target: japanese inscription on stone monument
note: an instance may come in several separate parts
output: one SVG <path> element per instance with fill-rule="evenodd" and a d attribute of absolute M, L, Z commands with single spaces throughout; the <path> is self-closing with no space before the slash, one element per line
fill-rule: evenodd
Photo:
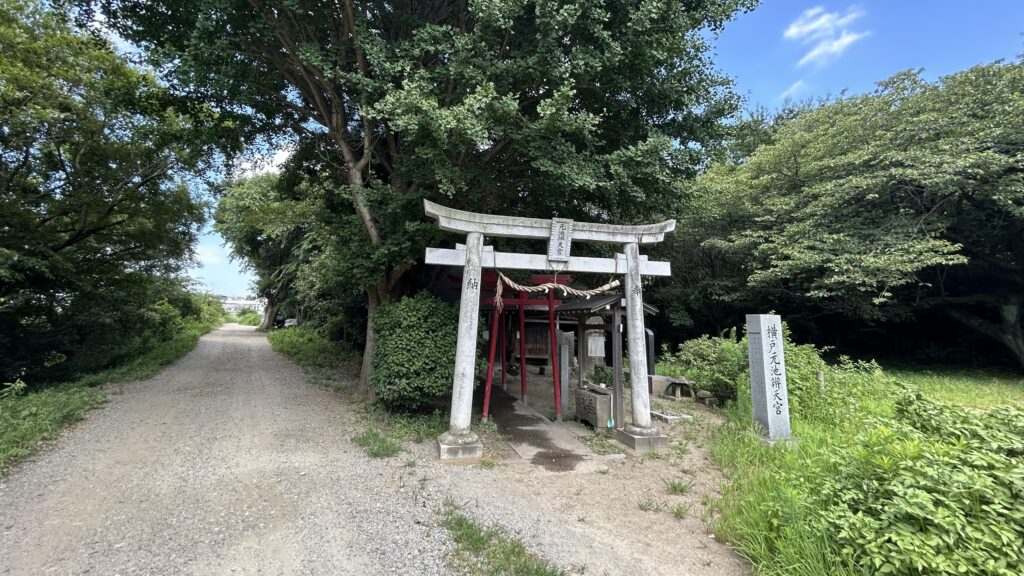
<path fill-rule="evenodd" d="M 750 381 L 754 418 L 763 428 L 769 439 L 785 439 L 791 435 L 781 318 L 776 315 L 747 315 L 747 325 L 749 353 Z"/>

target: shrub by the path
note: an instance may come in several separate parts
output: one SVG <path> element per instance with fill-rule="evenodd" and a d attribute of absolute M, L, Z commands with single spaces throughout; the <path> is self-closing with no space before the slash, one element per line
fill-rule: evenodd
<path fill-rule="evenodd" d="M 375 345 L 371 383 L 376 398 L 390 408 L 415 409 L 425 406 L 438 396 L 451 391 L 458 327 L 458 310 L 426 293 L 382 305 L 374 316 Z"/>

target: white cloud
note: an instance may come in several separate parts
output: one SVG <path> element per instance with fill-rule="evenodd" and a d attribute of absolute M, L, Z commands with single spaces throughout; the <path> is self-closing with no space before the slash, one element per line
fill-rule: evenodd
<path fill-rule="evenodd" d="M 225 248 L 221 246 L 201 243 L 196 246 L 196 258 L 201 268 L 219 265 L 224 263 L 228 260 L 228 255 Z"/>
<path fill-rule="evenodd" d="M 295 146 L 289 144 L 279 148 L 271 155 L 258 155 L 240 163 L 237 168 L 237 175 L 240 177 L 248 177 L 263 173 L 279 173 L 281 168 L 289 159 L 295 151 Z"/>
<path fill-rule="evenodd" d="M 800 59 L 796 66 L 800 67 L 812 63 L 823 65 L 836 58 L 857 41 L 870 35 L 869 31 L 860 32 L 849 30 L 852 24 L 865 15 L 864 11 L 855 6 L 849 7 L 844 14 L 838 12 L 827 12 L 819 6 L 804 11 L 796 20 L 789 24 L 783 34 L 784 38 L 807 44 L 813 44 L 812 48 Z"/>
<path fill-rule="evenodd" d="M 783 92 L 780 94 L 779 99 L 783 100 L 794 97 L 801 92 L 806 88 L 806 83 L 802 80 L 797 80 Z"/>

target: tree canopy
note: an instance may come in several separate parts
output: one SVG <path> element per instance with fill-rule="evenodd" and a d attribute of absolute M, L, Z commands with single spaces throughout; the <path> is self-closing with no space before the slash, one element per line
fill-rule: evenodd
<path fill-rule="evenodd" d="M 65 16 L 34 3 L 4 0 L 0 4 L 0 314 L 0 382 L 59 366 L 74 371 L 106 364 L 148 325 L 144 311 L 158 300 L 181 292 L 181 282 L 172 279 L 189 260 L 197 232 L 204 219 L 204 204 L 180 178 L 197 168 L 204 156 L 202 135 L 196 130 L 205 120 L 177 110 L 169 94 L 148 74 L 136 68 L 117 55 L 106 41 L 75 29 Z"/>
<path fill-rule="evenodd" d="M 939 309 L 964 326 L 998 342 L 1024 366 L 1024 141 L 1024 65 L 1021 61 L 980 66 L 928 83 L 916 72 L 903 72 L 881 83 L 874 93 L 840 99 L 802 112 L 780 126 L 769 141 L 741 160 L 720 162 L 700 178 L 697 185 L 703 253 L 730 272 L 707 277 L 722 298 L 772 303 L 779 309 L 794 310 L 809 307 L 870 321 L 905 317 L 927 309 Z"/>
<path fill-rule="evenodd" d="M 209 104 L 225 117 L 232 115 L 252 133 L 296 135 L 302 144 L 320 150 L 319 165 L 335 174 L 335 199 L 346 198 L 358 229 L 336 229 L 331 250 L 348 252 L 346 272 L 366 291 L 369 314 L 395 293 L 402 278 L 422 252 L 428 231 L 409 222 L 422 221 L 421 198 L 428 197 L 463 209 L 632 222 L 670 213 L 682 197 L 681 179 L 695 174 L 722 135 L 721 121 L 739 105 L 728 80 L 711 66 L 706 31 L 717 31 L 739 10 L 753 7 L 754 0 L 653 1 L 571 1 L 431 2 L 206 0 L 174 1 L 80 0 L 78 7 L 101 10 L 110 28 L 139 46 L 182 93 Z M 372 331 L 365 342 L 372 352 Z"/>

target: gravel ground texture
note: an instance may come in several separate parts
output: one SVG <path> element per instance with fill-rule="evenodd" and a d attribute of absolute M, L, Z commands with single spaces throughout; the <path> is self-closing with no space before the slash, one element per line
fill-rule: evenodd
<path fill-rule="evenodd" d="M 224 574 L 448 574 L 444 559 L 451 548 L 445 531 L 437 526 L 434 510 L 419 497 L 417 483 L 402 484 L 402 471 L 392 463 L 368 459 L 350 440 L 359 430 L 352 412 L 336 394 L 310 384 L 300 368 L 271 351 L 264 335 L 242 326 L 229 325 L 202 338 L 195 350 L 148 381 L 127 384 L 112 392 L 111 401 L 68 430 L 54 445 L 21 464 L 0 483 L 0 574 L 24 575 L 63 574 L 129 575 Z"/>
<path fill-rule="evenodd" d="M 512 456 L 491 468 L 438 463 L 433 443 L 408 444 L 398 457 L 371 460 L 350 440 L 366 426 L 354 407 L 337 394 L 312 383 L 298 366 L 271 351 L 264 335 L 238 325 L 228 325 L 202 338 L 195 351 L 147 381 L 123 385 L 111 391 L 111 401 L 62 434 L 60 439 L 0 480 L 0 574 L 99 574 L 422 575 L 447 574 L 452 545 L 437 513 L 450 500 L 483 525 L 501 527 L 537 554 L 571 574 L 738 576 L 750 573 L 745 561 L 710 535 L 701 518 L 704 498 L 716 494 L 720 479 L 702 447 L 712 415 L 697 413 L 696 425 L 675 424 L 669 434 L 688 447 L 660 459 L 634 457 L 596 459 L 567 472 L 554 472 Z M 668 495 L 662 479 L 692 477 L 694 485 L 688 494 Z M 689 505 L 687 517 L 677 520 L 670 508 Z M 656 511 L 640 511 L 641 501 L 656 504 Z"/>

